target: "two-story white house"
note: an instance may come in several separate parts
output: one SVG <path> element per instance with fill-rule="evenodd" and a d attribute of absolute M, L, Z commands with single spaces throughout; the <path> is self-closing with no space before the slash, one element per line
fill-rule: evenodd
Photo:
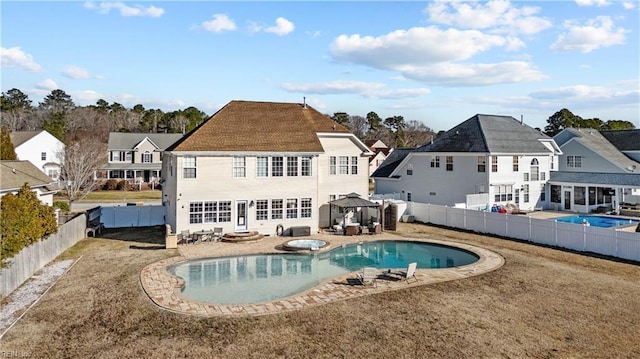
<path fill-rule="evenodd" d="M 108 146 L 108 163 L 102 168 L 105 172 L 105 178 L 110 179 L 125 179 L 131 182 L 158 182 L 161 180 L 162 158 L 162 152 L 169 146 L 181 138 L 183 134 L 168 133 L 130 133 L 112 132 L 109 135 Z"/>
<path fill-rule="evenodd" d="M 550 180 L 550 199 L 551 207 L 555 209 L 586 213 L 594 211 L 602 211 L 614 209 L 618 211 L 621 204 L 626 203 L 640 203 L 640 162 L 625 154 L 598 131 L 593 129 L 586 129 L 566 128 L 556 135 L 554 139 L 561 149 L 563 153 L 559 160 L 558 172 L 552 173 Z M 634 149 L 640 147 L 640 132 L 626 131 L 607 131 L 607 135 L 614 140 L 618 139 L 621 147 L 628 148 L 632 154 Z"/>
<path fill-rule="evenodd" d="M 557 157 L 561 152 L 552 138 L 512 117 L 478 114 L 465 121 L 428 143 L 416 149 L 396 149 L 372 176 L 375 180 L 375 194 L 391 195 L 402 200 L 488 210 L 493 204 L 506 205 L 510 203 L 517 205 L 520 210 L 528 211 L 545 207 L 548 202 L 546 187 L 549 173 L 556 170 Z"/>
<path fill-rule="evenodd" d="M 174 231 L 210 229 L 221 226 L 226 233 L 256 231 L 262 234 L 276 234 L 279 224 L 286 230 L 294 226 L 309 226 L 312 234 L 329 225 L 328 202 L 353 192 L 363 195 L 368 194 L 368 158 L 372 154 L 366 145 L 345 128 L 306 104 L 265 102 L 231 101 L 207 120 L 168 148 L 163 155 L 163 203 L 166 209 L 166 222 Z"/>
<path fill-rule="evenodd" d="M 385 143 L 380 140 L 365 140 L 364 142 L 370 149 L 374 154 L 369 160 L 369 175 L 373 174 L 384 161 L 393 150 L 393 149 L 388 147 Z"/>
<path fill-rule="evenodd" d="M 10 137 L 14 147 L 18 160 L 25 160 L 30 162 L 41 171 L 55 181 L 57 181 L 59 177 L 65 146 L 63 142 L 58 139 L 45 130 L 38 131 L 16 131 L 11 133 Z"/>

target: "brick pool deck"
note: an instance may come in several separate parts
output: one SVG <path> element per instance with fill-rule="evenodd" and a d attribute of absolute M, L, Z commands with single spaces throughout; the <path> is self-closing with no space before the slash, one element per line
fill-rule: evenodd
<path fill-rule="evenodd" d="M 344 244 L 382 240 L 397 240 L 436 243 L 462 248 L 471 251 L 481 257 L 478 261 L 469 265 L 459 267 L 442 269 L 420 269 L 416 271 L 417 281 L 394 280 L 382 277 L 376 280 L 377 286 L 351 285 L 348 280 L 356 277 L 356 272 L 332 278 L 309 290 L 283 299 L 262 303 L 238 305 L 227 305 L 199 302 L 181 295 L 181 291 L 184 281 L 170 274 L 166 269 L 170 265 L 196 258 L 218 257 L 253 254 L 290 253 L 280 249 L 283 243 L 296 237 L 266 237 L 258 242 L 246 243 L 208 242 L 196 244 L 178 245 L 178 251 L 180 255 L 150 264 L 141 271 L 140 278 L 142 287 L 151 300 L 158 306 L 167 310 L 190 315 L 207 316 L 248 315 L 262 315 L 279 313 L 356 297 L 414 286 L 418 286 L 470 277 L 496 270 L 504 264 L 504 258 L 498 254 L 483 248 L 453 241 L 446 241 L 430 237 L 421 239 L 400 237 L 389 232 L 375 235 L 346 236 L 329 234 L 318 234 L 300 239 L 320 239 L 330 243 L 320 251 L 329 251 Z"/>

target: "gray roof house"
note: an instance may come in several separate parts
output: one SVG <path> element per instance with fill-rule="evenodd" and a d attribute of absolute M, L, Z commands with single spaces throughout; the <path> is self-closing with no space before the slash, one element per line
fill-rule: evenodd
<path fill-rule="evenodd" d="M 640 129 L 634 129 L 632 130 L 616 130 L 600 131 L 601 134 L 619 150 L 626 155 L 636 161 L 640 162 Z"/>
<path fill-rule="evenodd" d="M 51 206 L 53 205 L 53 194 L 58 193 L 58 187 L 52 178 L 46 175 L 33 164 L 29 161 L 25 160 L 21 161 L 2 160 L 0 163 L 0 197 L 10 193 L 17 193 L 20 188 L 26 183 L 37 195 L 40 200 L 44 203 Z"/>
<path fill-rule="evenodd" d="M 108 163 L 102 168 L 106 173 L 105 177 L 109 179 L 126 179 L 132 182 L 150 182 L 155 183 L 160 181 L 162 164 L 162 151 L 180 139 L 184 135 L 171 133 L 128 133 L 112 132 L 109 135 L 108 146 Z"/>
<path fill-rule="evenodd" d="M 613 134 L 617 131 L 607 131 L 607 136 L 594 129 L 587 129 L 567 128 L 557 134 L 554 138 L 562 150 L 563 154 L 559 160 L 559 167 L 557 172 L 552 173 L 550 180 L 551 192 L 551 203 L 560 209 L 575 211 L 585 213 L 596 211 L 613 209 L 617 211 L 626 203 L 640 203 L 640 163 L 625 154 L 607 138 L 618 139 L 619 145 L 623 148 L 633 148 L 634 144 L 629 139 L 632 132 L 623 131 L 619 134 Z"/>
<path fill-rule="evenodd" d="M 483 208 L 493 203 L 505 204 L 511 202 L 526 210 L 544 206 L 546 202 L 545 184 L 550 172 L 555 170 L 556 157 L 562 152 L 552 138 L 510 116 L 502 116 L 477 114 L 417 149 L 399 149 L 393 152 L 372 176 L 375 180 L 375 194 L 394 194 L 405 200 L 436 204 L 468 207 L 472 205 Z"/>

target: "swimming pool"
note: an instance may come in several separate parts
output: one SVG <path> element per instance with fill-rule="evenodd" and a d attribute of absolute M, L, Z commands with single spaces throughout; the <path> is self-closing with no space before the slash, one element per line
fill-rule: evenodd
<path fill-rule="evenodd" d="M 599 227 L 604 228 L 610 228 L 622 226 L 626 225 L 637 224 L 639 220 L 634 220 L 630 219 L 602 216 L 586 216 L 576 215 L 578 216 L 573 216 L 557 218 L 556 221 L 566 223 L 579 224 L 584 225 L 584 220 L 591 226 Z"/>
<path fill-rule="evenodd" d="M 169 273 L 182 278 L 184 282 L 183 295 L 200 302 L 223 304 L 244 304 L 265 302 L 284 298 L 308 290 L 331 278 L 359 270 L 365 267 L 373 267 L 381 269 L 395 269 L 406 268 L 410 262 L 418 262 L 418 268 L 445 268 L 461 266 L 476 262 L 479 258 L 476 254 L 463 249 L 432 243 L 404 241 L 377 241 L 373 242 L 343 245 L 326 252 L 311 254 L 272 254 L 200 259 L 180 263 L 167 267 Z"/>

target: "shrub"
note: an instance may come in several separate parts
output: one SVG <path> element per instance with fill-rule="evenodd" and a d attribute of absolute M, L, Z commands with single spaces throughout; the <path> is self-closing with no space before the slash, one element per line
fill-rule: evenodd
<path fill-rule="evenodd" d="M 116 186 L 116 190 L 127 190 L 128 188 L 128 184 L 126 180 L 122 180 L 118 181 Z"/>
<path fill-rule="evenodd" d="M 6 266 L 6 260 L 12 257 L 18 253 L 24 248 L 57 231 L 57 226 L 55 213 L 53 207 L 42 204 L 35 193 L 34 193 L 26 183 L 20 189 L 17 194 L 8 194 L 2 197 L 0 201 L 0 222 L 3 224 L 0 227 L 0 234 L 2 241 L 0 248 L 0 267 Z"/>
<path fill-rule="evenodd" d="M 57 208 L 64 212 L 69 212 L 70 210 L 70 206 L 68 202 L 60 201 L 55 201 L 53 204 L 55 208 Z"/>
<path fill-rule="evenodd" d="M 115 190 L 117 189 L 118 181 L 117 179 L 111 179 L 107 180 L 103 187 L 103 190 Z"/>

